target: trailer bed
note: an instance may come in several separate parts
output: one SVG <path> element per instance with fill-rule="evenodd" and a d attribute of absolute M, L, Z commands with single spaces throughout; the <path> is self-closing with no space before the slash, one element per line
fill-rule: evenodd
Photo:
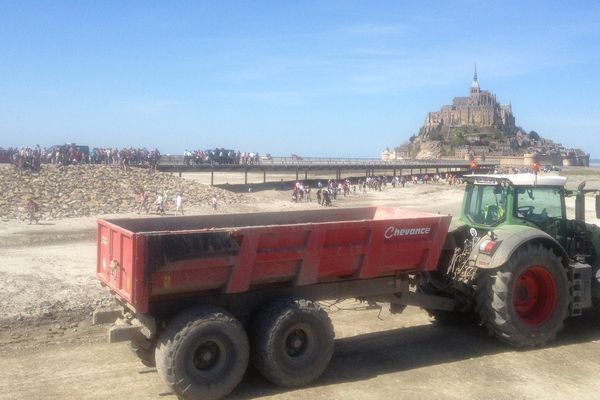
<path fill-rule="evenodd" d="M 303 211 L 149 218 L 98 219 L 98 237 L 97 276 L 119 299 L 136 312 L 147 313 L 152 302 L 178 298 L 239 293 L 272 287 L 303 286 L 336 281 L 369 279 L 395 275 L 419 270 L 430 271 L 436 267 L 451 217 L 403 209 L 383 207 L 307 210 Z"/>

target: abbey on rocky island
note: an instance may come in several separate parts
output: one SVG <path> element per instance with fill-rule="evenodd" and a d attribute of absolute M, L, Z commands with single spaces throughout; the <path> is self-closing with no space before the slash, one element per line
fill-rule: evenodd
<path fill-rule="evenodd" d="M 491 127 L 499 128 L 503 132 L 509 132 L 515 130 L 515 119 L 512 113 L 512 108 L 510 104 L 502 105 L 498 103 L 494 94 L 486 90 L 481 90 L 479 84 L 477 76 L 476 66 L 470 90 L 469 97 L 455 97 L 451 105 L 446 105 L 442 107 L 440 111 L 429 112 L 426 118 L 425 123 L 420 133 L 426 137 L 432 134 L 441 134 L 447 136 L 452 132 L 452 128 L 464 126 Z"/>
<path fill-rule="evenodd" d="M 450 105 L 443 105 L 439 111 L 429 112 L 418 134 L 411 136 L 410 141 L 389 151 L 389 147 L 382 152 L 382 160 L 421 159 L 497 159 L 499 163 L 514 164 L 527 164 L 533 159 L 542 162 L 557 165 L 588 165 L 590 156 L 579 149 L 569 149 L 548 139 L 543 138 L 535 131 L 526 132 L 516 124 L 511 104 L 500 104 L 493 93 L 487 90 L 480 90 L 476 65 L 468 97 L 455 97 Z"/>

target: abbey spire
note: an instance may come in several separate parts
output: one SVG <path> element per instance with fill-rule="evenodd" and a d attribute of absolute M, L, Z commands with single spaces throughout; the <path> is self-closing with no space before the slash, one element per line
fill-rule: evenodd
<path fill-rule="evenodd" d="M 471 85 L 471 93 L 479 93 L 480 91 L 480 89 L 477 76 L 477 72 L 476 63 L 475 66 L 472 84 Z"/>

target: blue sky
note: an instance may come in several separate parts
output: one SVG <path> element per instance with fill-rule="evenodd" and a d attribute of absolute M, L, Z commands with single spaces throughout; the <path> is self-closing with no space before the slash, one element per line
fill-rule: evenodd
<path fill-rule="evenodd" d="M 477 63 L 480 86 L 495 93 L 501 103 L 511 103 L 518 125 L 571 147 L 581 147 L 600 159 L 600 2 L 448 1 L 420 2 L 398 1 L 214 1 L 210 2 L 12 1 L 0 0 L 0 146 L 74 142 L 96 146 L 155 146 L 165 153 L 180 153 L 185 149 L 221 147 L 285 156 L 293 153 L 307 156 L 378 157 L 382 149 L 401 144 L 418 131 L 428 111 L 435 111 L 455 97 L 467 95 L 473 72 L 473 64 Z"/>

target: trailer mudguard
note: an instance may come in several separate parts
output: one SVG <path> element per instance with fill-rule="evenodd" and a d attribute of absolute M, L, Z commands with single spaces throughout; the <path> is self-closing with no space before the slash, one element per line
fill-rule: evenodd
<path fill-rule="evenodd" d="M 469 264 L 478 268 L 485 269 L 492 269 L 497 268 L 505 264 L 517 250 L 527 243 L 532 242 L 543 244 L 546 247 L 552 249 L 561 258 L 563 265 L 568 266 L 569 256 L 559 242 L 551 236 L 539 229 L 520 225 L 507 225 L 491 231 L 479 239 L 470 253 Z"/>

